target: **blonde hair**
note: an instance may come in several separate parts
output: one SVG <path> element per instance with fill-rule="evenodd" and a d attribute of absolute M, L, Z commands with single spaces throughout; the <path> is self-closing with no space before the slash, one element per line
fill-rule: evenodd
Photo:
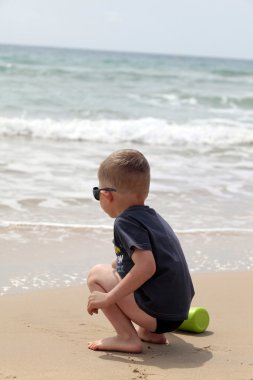
<path fill-rule="evenodd" d="M 99 181 L 105 186 L 110 186 L 116 188 L 118 191 L 135 193 L 146 197 L 148 195 L 150 182 L 150 167 L 148 161 L 142 153 L 136 150 L 128 149 L 123 149 L 112 153 L 101 163 L 98 172 Z"/>

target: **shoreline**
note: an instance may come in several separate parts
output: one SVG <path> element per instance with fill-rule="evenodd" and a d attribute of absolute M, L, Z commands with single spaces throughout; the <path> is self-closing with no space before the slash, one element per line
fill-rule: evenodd
<path fill-rule="evenodd" d="M 51 228 L 47 226 L 30 228 L 26 226 L 21 228 L 12 228 L 0 229 L 1 260 L 0 273 L 0 296 L 42 289 L 61 288 L 61 287 L 83 285 L 90 268 L 98 263 L 107 263 L 112 261 L 115 256 L 112 241 L 113 234 L 109 228 L 104 230 L 58 227 Z M 175 229 L 183 249 L 190 270 L 192 274 L 244 271 L 253 271 L 253 234 L 248 232 L 218 231 L 199 231 L 195 233 L 188 230 L 183 233 Z"/>
<path fill-rule="evenodd" d="M 1 335 L 0 346 L 0 379 L 15 378 L 23 380 L 86 380 L 118 377 L 122 379 L 162 379 L 170 375 L 174 379 L 195 379 L 203 376 L 207 379 L 252 379 L 253 361 L 252 357 L 253 347 L 253 325 L 252 321 L 253 301 L 248 297 L 253 285 L 253 271 L 246 272 L 227 272 L 196 274 L 192 275 L 196 293 L 192 305 L 205 307 L 210 315 L 210 323 L 207 331 L 202 334 L 192 334 L 180 331 L 168 334 L 171 345 L 143 344 L 143 352 L 137 355 L 121 353 L 90 351 L 87 347 L 87 342 L 113 334 L 112 328 L 100 312 L 97 316 L 89 316 L 85 309 L 88 292 L 86 285 L 56 289 L 46 289 L 17 294 L 6 295 L 0 298 L 0 331 Z"/>

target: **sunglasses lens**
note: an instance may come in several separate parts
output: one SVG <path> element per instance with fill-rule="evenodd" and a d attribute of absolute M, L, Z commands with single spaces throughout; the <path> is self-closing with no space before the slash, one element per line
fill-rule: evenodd
<path fill-rule="evenodd" d="M 94 187 L 93 190 L 93 195 L 95 199 L 99 201 L 100 199 L 100 189 L 98 187 Z"/>

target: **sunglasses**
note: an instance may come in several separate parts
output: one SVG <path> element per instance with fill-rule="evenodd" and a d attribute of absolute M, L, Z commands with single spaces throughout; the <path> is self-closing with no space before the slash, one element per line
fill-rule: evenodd
<path fill-rule="evenodd" d="M 108 187 L 103 188 L 93 187 L 93 195 L 95 199 L 99 201 L 100 199 L 100 191 L 104 190 L 107 191 L 112 191 L 116 192 L 117 190 L 114 188 L 108 188 L 110 187 L 106 188 Z"/>

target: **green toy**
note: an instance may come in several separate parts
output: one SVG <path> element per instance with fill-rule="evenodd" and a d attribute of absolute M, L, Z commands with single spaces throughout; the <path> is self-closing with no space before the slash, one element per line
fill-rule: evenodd
<path fill-rule="evenodd" d="M 184 331 L 186 331 L 198 333 L 204 332 L 207 328 L 209 324 L 209 315 L 206 309 L 205 309 L 201 307 L 191 307 L 189 311 L 188 318 L 188 319 L 183 322 L 178 329 Z"/>

